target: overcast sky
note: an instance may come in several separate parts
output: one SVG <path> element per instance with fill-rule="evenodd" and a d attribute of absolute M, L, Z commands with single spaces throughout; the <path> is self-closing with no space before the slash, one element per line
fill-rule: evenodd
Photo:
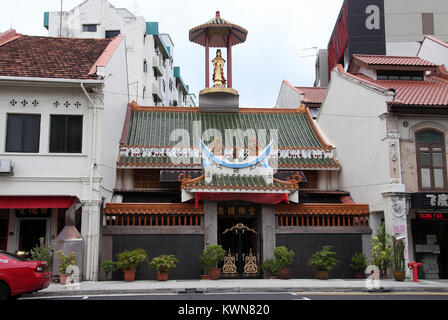
<path fill-rule="evenodd" d="M 302 57 L 315 54 L 315 49 L 305 50 L 313 47 L 326 48 L 343 0 L 221 0 L 109 0 L 111 4 L 118 8 L 125 8 L 148 21 L 159 21 L 159 33 L 169 33 L 174 43 L 174 64 L 181 67 L 181 74 L 186 84 L 190 85 L 190 91 L 196 94 L 204 87 L 204 48 L 188 41 L 188 30 L 214 17 L 216 10 L 221 11 L 221 17 L 248 30 L 247 42 L 233 47 L 233 87 L 240 93 L 240 107 L 271 107 L 275 105 L 282 80 L 287 80 L 295 86 L 313 86 L 315 57 Z M 47 31 L 43 26 L 43 12 L 60 10 L 60 0 L 22 0 L 4 1 L 0 14 L 0 33 L 12 27 L 20 33 L 30 35 L 47 35 Z M 84 0 L 63 0 L 63 11 L 69 11 Z M 210 60 L 215 56 L 215 49 L 211 49 Z"/>

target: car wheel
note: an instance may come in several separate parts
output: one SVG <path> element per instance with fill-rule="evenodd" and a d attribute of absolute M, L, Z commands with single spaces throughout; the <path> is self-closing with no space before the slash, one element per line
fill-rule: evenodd
<path fill-rule="evenodd" d="M 0 301 L 4 301 L 9 299 L 9 297 L 10 293 L 9 288 L 5 283 L 1 282 L 0 283 Z"/>

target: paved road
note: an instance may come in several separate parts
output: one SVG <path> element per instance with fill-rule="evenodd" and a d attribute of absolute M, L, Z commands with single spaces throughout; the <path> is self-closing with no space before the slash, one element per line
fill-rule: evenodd
<path fill-rule="evenodd" d="M 220 301 L 224 303 L 228 301 L 253 300 L 251 301 L 302 300 L 306 301 L 309 300 L 420 300 L 448 300 L 448 293 L 404 293 L 402 292 L 388 293 L 305 293 L 253 293 L 249 294 L 245 293 L 225 294 L 199 294 L 195 293 L 173 294 L 137 294 L 115 295 L 76 296 L 40 297 L 23 297 L 18 300 L 62 300 L 66 301 L 81 300 L 91 301 L 96 300 L 161 300 L 168 301 L 172 300 L 197 301 Z"/>

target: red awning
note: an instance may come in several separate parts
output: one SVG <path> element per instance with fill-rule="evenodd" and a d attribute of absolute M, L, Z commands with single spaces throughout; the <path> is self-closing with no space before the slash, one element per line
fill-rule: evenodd
<path fill-rule="evenodd" d="M 0 196 L 0 209 L 21 209 L 44 208 L 69 208 L 73 203 L 76 199 L 76 197 L 66 196 Z"/>
<path fill-rule="evenodd" d="M 224 201 L 235 201 L 235 200 L 266 204 L 278 204 L 284 201 L 288 204 L 288 194 L 284 193 L 272 193 L 268 194 L 254 193 L 200 193 L 196 192 L 195 195 L 195 205 L 197 208 L 199 200 Z"/>

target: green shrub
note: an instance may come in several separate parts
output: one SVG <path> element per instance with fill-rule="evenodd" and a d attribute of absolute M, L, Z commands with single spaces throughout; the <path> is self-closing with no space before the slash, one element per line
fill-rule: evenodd
<path fill-rule="evenodd" d="M 221 245 L 208 245 L 203 251 L 200 259 L 203 264 L 207 269 L 212 268 L 217 268 L 219 263 L 223 260 L 226 254 L 225 250 L 223 249 Z"/>
<path fill-rule="evenodd" d="M 384 222 L 383 222 L 375 237 L 372 237 L 371 241 L 372 247 L 372 257 L 370 263 L 378 267 L 381 274 L 387 274 L 387 269 L 390 264 L 391 250 L 391 237 L 386 231 Z"/>
<path fill-rule="evenodd" d="M 319 271 L 329 271 L 340 262 L 338 259 L 334 258 L 334 255 L 336 255 L 336 252 L 332 251 L 333 247 L 329 245 L 327 245 L 322 247 L 322 249 L 316 252 L 309 258 L 308 265 L 314 267 Z"/>
<path fill-rule="evenodd" d="M 351 259 L 350 267 L 356 272 L 359 273 L 363 273 L 367 267 L 367 265 L 368 265 L 366 256 L 362 253 L 355 253 Z"/>
<path fill-rule="evenodd" d="M 148 262 L 147 252 L 143 249 L 134 249 L 136 250 L 130 251 L 126 250 L 118 254 L 118 258 L 117 265 L 118 269 L 123 270 L 135 270 L 138 266 L 139 265 L 144 262 Z"/>
<path fill-rule="evenodd" d="M 274 248 L 274 253 L 275 265 L 277 265 L 279 269 L 282 268 L 286 267 L 294 262 L 294 256 L 295 254 L 293 250 L 289 250 L 284 246 L 281 246 Z"/>
<path fill-rule="evenodd" d="M 109 274 L 116 271 L 117 269 L 117 262 L 115 262 L 110 260 L 106 260 L 102 262 L 101 265 L 102 270 L 106 273 L 106 278 L 108 278 Z"/>
<path fill-rule="evenodd" d="M 261 264 L 262 269 L 273 276 L 278 276 L 279 274 L 278 270 L 279 268 L 278 261 L 275 259 L 265 259 L 267 260 L 263 261 L 262 266 Z"/>
<path fill-rule="evenodd" d="M 153 258 L 150 263 L 151 268 L 155 269 L 156 270 L 161 273 L 169 272 L 172 269 L 176 267 L 176 263 L 180 262 L 179 261 L 174 255 L 160 255 L 160 256 Z"/>
<path fill-rule="evenodd" d="M 394 235 L 392 242 L 392 266 L 393 270 L 398 271 L 405 271 L 405 263 L 404 252 L 405 248 L 404 241 L 402 240 L 397 240 L 395 236 Z"/>
<path fill-rule="evenodd" d="M 31 255 L 31 260 L 38 261 L 44 261 L 48 263 L 49 268 L 52 272 L 53 260 L 53 248 L 51 244 L 47 245 L 46 245 L 44 241 L 44 237 L 40 237 L 42 238 L 39 238 L 39 244 L 37 245 L 30 251 Z"/>
<path fill-rule="evenodd" d="M 73 251 L 71 254 L 67 255 L 61 250 L 60 250 L 58 251 L 57 252 L 57 256 L 60 262 L 58 268 L 60 274 L 66 274 L 66 271 L 69 266 L 75 265 L 76 255 Z"/>

